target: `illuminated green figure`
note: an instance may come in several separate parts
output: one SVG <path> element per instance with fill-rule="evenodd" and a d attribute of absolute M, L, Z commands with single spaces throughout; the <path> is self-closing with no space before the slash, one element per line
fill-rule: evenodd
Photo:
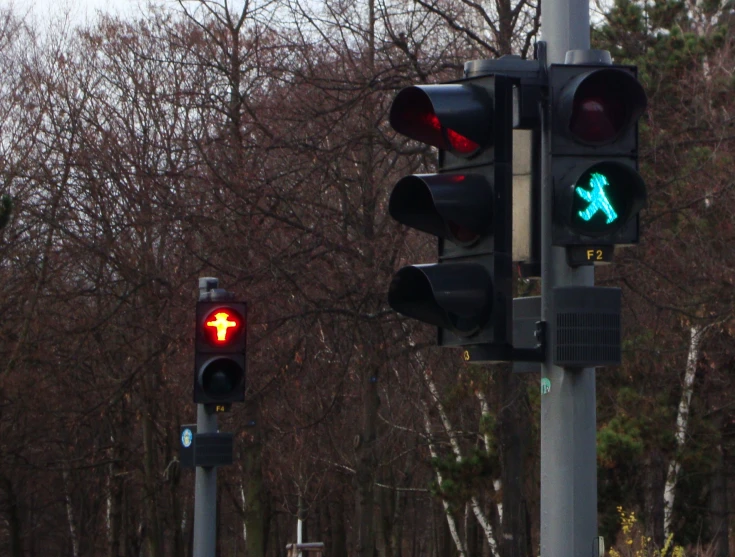
<path fill-rule="evenodd" d="M 613 222 L 618 216 L 611 204 L 603 188 L 610 185 L 604 175 L 597 173 L 593 173 L 590 179 L 591 191 L 580 188 L 576 188 L 576 192 L 583 199 L 589 203 L 588 207 L 584 210 L 577 213 L 583 220 L 588 221 L 599 211 L 603 211 L 607 218 L 606 224 Z"/>

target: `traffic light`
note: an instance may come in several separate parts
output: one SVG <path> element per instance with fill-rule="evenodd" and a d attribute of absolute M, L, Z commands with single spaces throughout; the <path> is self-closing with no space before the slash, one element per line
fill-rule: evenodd
<path fill-rule="evenodd" d="M 646 96 L 636 76 L 636 68 L 627 66 L 595 65 L 551 65 L 549 72 L 551 171 L 554 191 L 553 210 L 552 244 L 563 246 L 609 246 L 638 243 L 638 213 L 646 204 L 646 186 L 638 171 L 638 120 L 646 108 Z"/>
<path fill-rule="evenodd" d="M 511 253 L 512 231 L 512 82 L 504 76 L 483 76 L 449 84 L 413 86 L 400 90 L 390 109 L 390 124 L 399 133 L 439 149 L 439 173 L 405 176 L 395 186 L 389 199 L 389 213 L 398 222 L 436 237 L 438 244 L 438 263 L 410 265 L 399 270 L 390 282 L 388 302 L 397 312 L 437 327 L 439 346 L 493 345 L 498 360 L 509 359 L 512 328 L 512 270 Z"/>
<path fill-rule="evenodd" d="M 247 308 L 246 303 L 234 302 L 220 302 L 198 301 L 196 311 L 195 357 L 194 402 L 202 404 L 226 404 L 244 400 L 246 356 Z"/>

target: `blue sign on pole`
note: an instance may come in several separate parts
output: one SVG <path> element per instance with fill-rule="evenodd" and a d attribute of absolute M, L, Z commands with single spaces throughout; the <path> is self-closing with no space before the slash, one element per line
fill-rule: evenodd
<path fill-rule="evenodd" d="M 186 427 L 183 431 L 181 435 L 181 442 L 184 448 L 189 448 L 193 440 L 193 434 L 190 428 Z"/>
<path fill-rule="evenodd" d="M 197 432 L 197 428 L 196 424 L 188 424 L 180 426 L 180 436 L 179 459 L 182 467 L 194 467 L 194 438 Z"/>

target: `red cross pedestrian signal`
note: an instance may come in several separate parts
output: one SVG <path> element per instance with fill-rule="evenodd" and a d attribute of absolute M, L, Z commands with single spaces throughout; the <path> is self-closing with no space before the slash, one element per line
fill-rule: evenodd
<path fill-rule="evenodd" d="M 215 311 L 205 323 L 209 330 L 216 332 L 216 340 L 220 343 L 226 343 L 228 340 L 228 333 L 234 333 L 239 326 L 239 321 L 229 313 L 225 311 Z M 233 334 L 229 334 L 230 338 Z"/>
<path fill-rule="evenodd" d="M 197 303 L 195 354 L 194 402 L 201 404 L 227 404 L 244 400 L 246 361 L 247 305 L 242 302 L 222 302 L 201 301 Z"/>
<path fill-rule="evenodd" d="M 241 336 L 240 333 L 244 325 L 244 319 L 236 310 L 231 307 L 221 305 L 217 305 L 205 313 L 204 318 L 200 320 L 200 324 L 203 340 L 210 345 L 224 348 Z"/>

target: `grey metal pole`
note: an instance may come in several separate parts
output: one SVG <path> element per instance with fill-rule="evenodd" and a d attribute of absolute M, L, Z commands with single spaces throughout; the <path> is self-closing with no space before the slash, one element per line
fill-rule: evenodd
<path fill-rule="evenodd" d="M 195 498 L 193 548 L 193 557 L 215 557 L 216 545 L 216 500 L 217 496 L 216 467 L 210 467 L 206 468 L 198 466 L 195 472 Z M 197 433 L 214 433 L 218 431 L 217 414 L 208 414 L 203 404 L 197 404 Z M 210 277 L 204 277 L 199 279 L 200 300 L 207 299 L 208 292 L 217 288 L 218 284 L 218 279 Z"/>
<path fill-rule="evenodd" d="M 550 383 L 550 390 L 544 389 L 541 399 L 541 557 L 593 557 L 597 533 L 596 422 L 595 368 L 572 370 L 553 365 L 551 351 L 547 351 L 547 360 L 542 366 L 542 378 Z M 542 319 L 552 328 L 551 304 L 553 288 L 559 286 L 594 286 L 594 267 L 570 268 L 566 262 L 565 249 L 551 246 L 552 188 L 550 173 L 549 139 L 548 130 L 542 139 L 542 212 Z M 589 0 L 541 0 L 543 40 L 547 43 L 548 63 L 564 63 L 566 51 L 590 49 Z"/>
<path fill-rule="evenodd" d="M 541 0 L 542 22 L 542 38 L 547 44 L 547 57 L 549 63 L 564 63 L 567 50 L 586 50 L 590 48 L 590 33 L 589 0 Z"/>

